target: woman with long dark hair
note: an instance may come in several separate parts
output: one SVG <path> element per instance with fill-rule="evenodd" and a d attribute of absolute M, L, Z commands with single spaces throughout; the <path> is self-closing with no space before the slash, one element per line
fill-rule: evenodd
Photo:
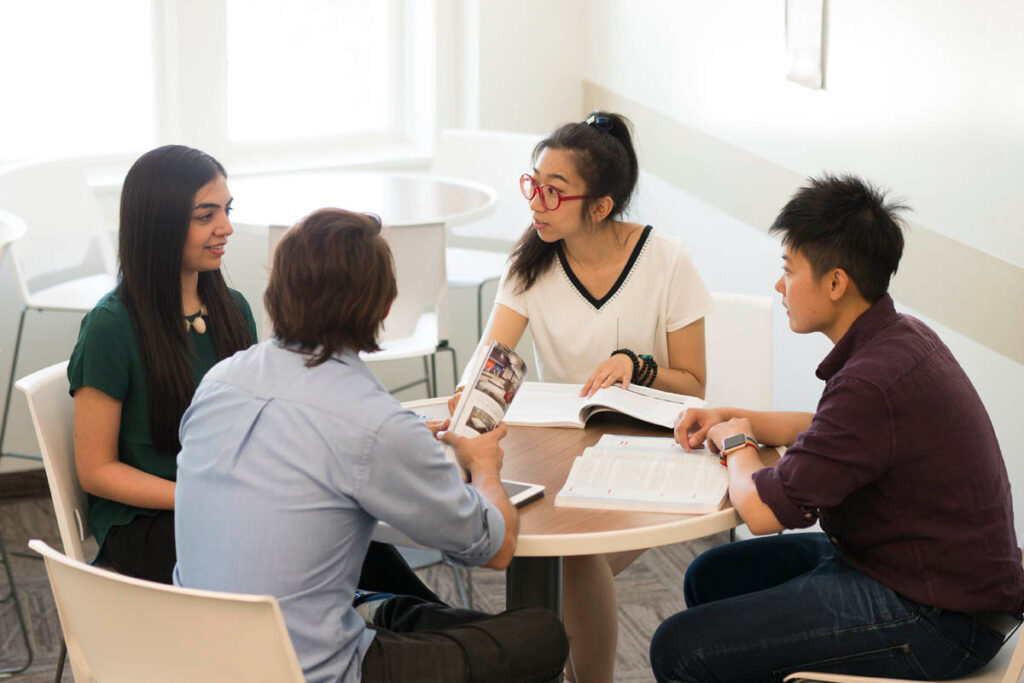
<path fill-rule="evenodd" d="M 636 188 L 639 170 L 628 120 L 617 114 L 596 110 L 583 122 L 563 125 L 535 146 L 531 173 L 522 175 L 521 188 L 533 212 L 533 222 L 514 247 L 482 343 L 498 340 L 513 348 L 530 324 L 538 372 L 541 381 L 583 384 L 583 395 L 617 383 L 625 387 L 634 383 L 676 393 L 703 396 L 706 382 L 704 316 L 712 310 L 712 301 L 684 246 L 678 241 L 624 216 Z M 617 601 L 613 578 L 643 551 L 563 558 L 564 623 L 570 638 L 572 658 L 567 677 L 588 683 L 613 680 L 617 630 Z"/>
<path fill-rule="evenodd" d="M 232 202 L 224 167 L 208 154 L 185 146 L 167 145 L 142 155 L 129 170 L 122 188 L 119 236 L 119 286 L 105 296 L 85 318 L 67 370 L 74 402 L 74 447 L 80 485 L 89 495 L 90 525 L 100 547 L 100 558 L 121 573 L 170 584 L 175 563 L 174 504 L 179 423 L 201 379 L 215 363 L 257 342 L 257 331 L 250 308 L 242 294 L 227 287 L 219 266 L 232 230 L 229 218 Z M 437 596 L 423 585 L 392 546 L 372 542 L 358 586 L 364 590 L 398 592 L 438 602 Z"/>
<path fill-rule="evenodd" d="M 85 318 L 67 370 L 74 402 L 74 448 L 80 485 L 89 495 L 91 527 L 100 546 L 101 558 L 120 572 L 169 584 L 175 560 L 173 516 L 178 424 L 201 378 L 216 362 L 256 342 L 256 327 L 248 304 L 240 293 L 227 287 L 219 266 L 232 229 L 228 216 L 232 207 L 223 166 L 200 150 L 175 145 L 154 149 L 138 159 L 126 175 L 121 196 L 119 238 L 119 283 Z"/>

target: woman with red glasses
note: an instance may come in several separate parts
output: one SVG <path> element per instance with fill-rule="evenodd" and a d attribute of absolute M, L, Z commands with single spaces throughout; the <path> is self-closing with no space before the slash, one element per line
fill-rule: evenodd
<path fill-rule="evenodd" d="M 498 340 L 514 348 L 529 322 L 532 333 L 538 373 L 542 382 L 583 383 L 582 394 L 592 395 L 598 388 L 636 383 L 667 391 L 703 397 L 706 383 L 704 317 L 713 309 L 711 298 L 682 243 L 643 224 L 624 219 L 638 180 L 638 164 L 627 119 L 615 114 L 596 110 L 583 122 L 563 125 L 534 147 L 532 173 L 521 176 L 521 188 L 533 213 L 533 222 L 513 249 L 482 343 Z M 617 601 L 613 578 L 643 551 L 565 558 L 563 562 L 564 621 L 571 643 L 572 664 L 566 672 L 571 681 L 613 681 L 617 630 Z"/>

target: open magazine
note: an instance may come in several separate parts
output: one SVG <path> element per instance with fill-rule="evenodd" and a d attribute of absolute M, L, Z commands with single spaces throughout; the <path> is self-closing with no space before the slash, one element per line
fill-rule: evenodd
<path fill-rule="evenodd" d="M 582 455 L 576 458 L 564 486 L 556 497 L 555 506 L 564 507 L 601 508 L 641 511 L 700 514 L 720 510 L 727 499 L 728 471 L 720 465 L 718 456 L 705 449 L 695 450 L 688 453 L 670 437 L 646 437 L 605 435 L 592 447 L 585 448 Z"/>
<path fill-rule="evenodd" d="M 521 386 L 526 373 L 526 364 L 520 356 L 499 341 L 493 341 L 486 347 L 481 347 L 472 360 L 467 374 L 469 381 L 460 396 L 451 418 L 450 429 L 459 435 L 472 438 L 495 429 L 502 420 Z M 543 495 L 544 486 L 501 480 L 510 498 L 517 507 L 525 504 Z M 449 445 L 444 449 L 450 459 L 455 460 L 454 451 Z M 469 475 L 462 471 L 464 481 Z"/>
<path fill-rule="evenodd" d="M 618 412 L 655 425 L 673 428 L 678 415 L 690 407 L 703 407 L 706 403 L 700 398 L 633 385 L 626 389 L 617 384 L 598 390 L 591 398 L 579 397 L 583 384 L 568 384 L 525 382 L 519 391 L 516 403 L 504 417 L 507 425 L 582 428 L 590 417 L 598 412 Z"/>

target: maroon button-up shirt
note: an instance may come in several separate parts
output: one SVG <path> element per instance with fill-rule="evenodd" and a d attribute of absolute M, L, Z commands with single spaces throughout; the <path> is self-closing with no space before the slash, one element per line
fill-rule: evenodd
<path fill-rule="evenodd" d="M 818 520 L 837 548 L 841 559 L 913 600 L 936 607 L 964 612 L 998 610 L 1020 615 L 1024 609 L 1024 571 L 1014 529 L 1011 493 L 1006 470 L 990 419 L 970 380 L 938 336 L 918 319 L 897 313 L 887 294 L 857 319 L 820 365 L 816 375 L 827 382 L 809 430 L 800 434 L 775 467 L 758 470 L 753 477 L 760 497 L 787 528 L 808 527 Z"/>

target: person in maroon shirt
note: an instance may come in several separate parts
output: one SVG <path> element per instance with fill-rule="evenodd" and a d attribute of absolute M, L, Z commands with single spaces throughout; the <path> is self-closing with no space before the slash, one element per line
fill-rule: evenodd
<path fill-rule="evenodd" d="M 689 409 L 676 424 L 676 438 L 687 450 L 704 444 L 725 455 L 732 503 L 753 533 L 761 535 L 820 523 L 824 532 L 779 535 L 726 545 L 703 553 L 688 569 L 684 584 L 687 609 L 665 620 L 651 640 L 651 664 L 658 681 L 777 681 L 797 670 L 934 680 L 967 675 L 992 659 L 1024 613 L 1024 573 L 1014 528 L 1010 485 L 992 424 L 973 385 L 941 339 L 920 320 L 896 312 L 887 288 L 904 248 L 899 205 L 886 203 L 884 193 L 857 178 L 824 175 L 798 191 L 779 214 L 769 232 L 782 234 L 784 272 L 777 283 L 793 332 L 826 334 L 835 346 L 816 371 L 826 385 L 815 413 L 757 412 L 733 408 Z M 774 466 L 764 466 L 757 443 L 789 447 Z"/>

